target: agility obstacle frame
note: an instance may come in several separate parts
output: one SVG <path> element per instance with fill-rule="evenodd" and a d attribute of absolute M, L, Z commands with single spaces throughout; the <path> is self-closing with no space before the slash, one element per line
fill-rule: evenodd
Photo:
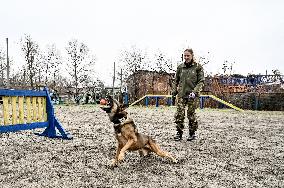
<path fill-rule="evenodd" d="M 0 133 L 21 131 L 22 130 L 29 130 L 39 128 L 45 128 L 44 132 L 38 135 L 47 137 L 51 138 L 55 138 L 72 139 L 72 135 L 67 132 L 55 116 L 54 111 L 53 105 L 47 88 L 42 89 L 41 91 L 27 90 L 16 90 L 0 89 L 0 96 L 2 99 L 0 106 L 1 107 L 0 112 Z M 58 135 L 56 129 L 60 133 Z"/>
<path fill-rule="evenodd" d="M 153 98 L 156 100 L 155 105 L 157 108 L 159 105 L 159 99 L 163 98 L 166 99 L 167 103 L 168 106 L 172 105 L 172 95 L 145 95 L 138 100 L 129 105 L 130 106 L 132 106 L 140 102 L 145 99 L 145 105 L 148 106 L 149 104 L 149 100 Z M 200 108 L 202 109 L 204 108 L 205 100 L 210 98 L 216 101 L 229 107 L 238 111 L 243 111 L 243 110 L 230 103 L 227 102 L 213 95 L 201 95 L 199 96 L 200 104 Z"/>

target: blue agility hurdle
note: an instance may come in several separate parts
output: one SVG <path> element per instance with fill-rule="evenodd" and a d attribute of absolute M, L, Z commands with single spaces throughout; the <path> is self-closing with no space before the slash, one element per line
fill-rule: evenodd
<path fill-rule="evenodd" d="M 149 104 L 149 100 L 153 98 L 155 99 L 155 106 L 158 107 L 159 105 L 159 99 L 164 99 L 162 98 L 166 99 L 166 102 L 168 106 L 171 106 L 172 104 L 172 96 L 170 95 L 153 95 L 149 94 L 144 96 L 143 97 L 129 105 L 132 106 L 138 103 L 144 99 L 145 99 L 145 105 L 148 106 Z"/>
<path fill-rule="evenodd" d="M 166 98 L 167 102 L 166 102 L 168 106 L 172 105 L 172 95 L 146 95 L 129 105 L 132 106 L 139 103 L 140 102 L 145 99 L 145 106 L 147 106 L 149 105 L 149 101 L 152 97 L 153 98 L 156 100 L 155 106 L 158 107 L 159 105 L 159 99 L 164 98 Z M 200 108 L 203 109 L 205 105 L 205 99 L 209 99 L 209 98 L 214 100 L 220 103 L 236 110 L 242 112 L 243 110 L 230 103 L 227 102 L 213 95 L 201 95 L 199 96 L 200 104 Z"/>
<path fill-rule="evenodd" d="M 29 130 L 39 128 L 46 128 L 43 133 L 37 135 L 49 137 L 50 138 L 55 138 L 72 139 L 72 135 L 67 132 L 55 116 L 53 107 L 49 93 L 47 88 L 43 88 L 45 89 L 40 91 L 28 90 L 16 90 L 0 89 L 0 97 L 2 100 L 0 105 L 1 109 L 0 126 L 0 133 L 21 131 L 22 130 Z M 60 133 L 58 135 L 56 129 Z"/>

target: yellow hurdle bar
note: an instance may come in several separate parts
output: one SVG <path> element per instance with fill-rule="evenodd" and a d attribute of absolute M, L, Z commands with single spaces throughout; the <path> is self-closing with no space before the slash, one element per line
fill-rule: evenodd
<path fill-rule="evenodd" d="M 19 105 L 18 103 L 19 109 L 19 122 L 20 124 L 24 124 L 24 97 L 18 97 L 18 101 Z"/>
<path fill-rule="evenodd" d="M 31 123 L 31 97 L 26 97 L 26 101 L 27 111 L 27 123 Z"/>
<path fill-rule="evenodd" d="M 38 97 L 38 117 L 37 118 L 38 122 L 41 122 L 43 118 L 41 117 L 43 117 L 42 114 L 43 111 L 42 106 L 42 97 Z"/>
<path fill-rule="evenodd" d="M 47 121 L 47 117 L 46 106 L 46 98 L 43 98 L 43 115 L 44 121 Z"/>
<path fill-rule="evenodd" d="M 213 95 L 208 95 L 209 97 L 221 103 L 226 105 L 227 106 L 236 110 L 239 111 L 243 112 L 244 110 L 240 108 L 239 108 L 236 106 L 221 99 Z"/>
<path fill-rule="evenodd" d="M 138 103 L 144 99 L 144 98 L 149 97 L 164 97 L 168 98 L 173 96 L 171 95 L 162 95 L 156 94 L 158 95 L 147 94 L 149 95 L 146 95 L 142 97 L 136 101 L 129 105 L 130 106 L 132 106 Z"/>
<path fill-rule="evenodd" d="M 18 121 L 17 117 L 18 119 L 17 112 L 17 98 L 18 97 L 14 96 L 10 98 L 12 98 L 12 124 L 16 124 L 18 123 L 17 119 Z"/>
<path fill-rule="evenodd" d="M 37 97 L 32 97 L 32 103 L 33 117 L 33 121 L 36 122 L 37 120 Z"/>
<path fill-rule="evenodd" d="M 4 125 L 9 125 L 10 123 L 9 116 L 10 118 L 9 109 L 9 98 L 11 97 L 3 97 L 3 113 L 4 121 Z"/>
<path fill-rule="evenodd" d="M 18 96 L 20 97 L 14 96 L 11 97 L 7 96 L 3 96 L 2 101 L 3 99 L 3 117 L 4 121 L 3 124 L 6 125 L 12 125 L 29 123 L 36 122 L 46 122 L 47 120 L 46 103 L 46 98 L 44 97 L 28 97 Z"/>

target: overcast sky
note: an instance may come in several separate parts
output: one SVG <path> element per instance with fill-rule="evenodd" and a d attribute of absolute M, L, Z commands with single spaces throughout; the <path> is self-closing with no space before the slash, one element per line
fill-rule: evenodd
<path fill-rule="evenodd" d="M 68 41 L 75 38 L 84 43 L 89 47 L 96 58 L 96 71 L 99 77 L 109 85 L 111 81 L 113 62 L 117 60 L 122 50 L 127 49 L 134 45 L 138 48 L 146 51 L 150 54 L 155 54 L 158 50 L 164 53 L 175 62 L 179 61 L 184 48 L 191 47 L 198 56 L 208 55 L 210 62 L 205 68 L 207 72 L 222 73 L 222 65 L 224 61 L 235 62 L 233 66 L 234 73 L 249 74 L 247 73 L 265 74 L 266 69 L 270 74 L 273 69 L 279 69 L 284 75 L 284 58 L 283 54 L 284 48 L 284 1 L 280 0 L 178 0 L 171 1 L 158 0 L 48 0 L 0 0 L 1 4 L 0 15 L 0 47 L 5 48 L 5 38 L 8 37 L 10 42 L 9 46 L 10 54 L 18 65 L 24 62 L 20 49 L 19 41 L 25 34 L 29 34 L 40 46 L 44 50 L 48 44 L 54 43 L 63 54 Z"/>

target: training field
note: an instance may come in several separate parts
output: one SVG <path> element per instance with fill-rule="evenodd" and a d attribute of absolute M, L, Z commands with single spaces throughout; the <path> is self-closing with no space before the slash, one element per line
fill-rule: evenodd
<path fill-rule="evenodd" d="M 74 136 L 74 140 L 51 139 L 34 135 L 34 132 L 41 132 L 41 129 L 11 133 L 0 134 L 0 187 L 108 187 L 219 187 L 284 187 L 284 112 L 246 111 L 242 113 L 232 110 L 218 110 L 208 109 L 196 111 L 200 122 L 198 133 L 199 139 L 193 142 L 187 142 L 185 138 L 180 142 L 176 142 L 172 139 L 175 133 L 173 116 L 175 111 L 174 107 L 145 108 L 141 107 L 132 107 L 127 110 L 136 123 L 140 132 L 149 134 L 156 139 L 162 149 L 170 152 L 180 161 L 174 165 L 170 160 L 159 157 L 153 154 L 142 159 L 137 152 L 128 152 L 123 163 L 116 168 L 108 166 L 116 151 L 116 141 L 113 134 L 114 130 L 106 114 L 98 106 L 85 106 L 56 106 L 56 115 L 66 129 Z M 186 128 L 185 136 L 189 133 Z"/>

